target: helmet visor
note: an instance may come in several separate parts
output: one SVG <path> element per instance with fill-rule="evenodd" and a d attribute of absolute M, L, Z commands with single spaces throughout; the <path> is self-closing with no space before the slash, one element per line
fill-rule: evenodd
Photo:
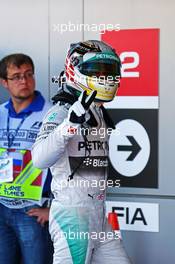
<path fill-rule="evenodd" d="M 92 77 L 93 76 L 100 77 L 98 78 L 102 77 L 106 79 L 110 77 L 108 76 L 115 78 L 117 75 L 119 78 L 120 74 L 120 69 L 117 62 L 114 60 L 99 60 L 97 61 L 85 62 L 80 65 L 79 66 L 79 71 L 84 75 Z"/>

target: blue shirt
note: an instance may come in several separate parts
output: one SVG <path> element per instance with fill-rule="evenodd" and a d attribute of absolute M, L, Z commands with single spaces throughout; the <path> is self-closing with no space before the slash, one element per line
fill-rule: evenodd
<path fill-rule="evenodd" d="M 23 118 L 26 114 L 30 114 L 32 112 L 42 111 L 42 110 L 44 106 L 45 100 L 44 98 L 39 91 L 35 91 L 35 97 L 33 101 L 32 101 L 30 105 L 29 105 L 24 109 L 21 112 L 17 113 L 16 112 L 13 106 L 13 103 L 11 97 L 5 106 L 9 111 L 9 113 L 10 117 L 17 118 Z M 52 176 L 50 170 L 48 170 L 48 174 L 43 188 L 43 194 L 51 192 L 50 191 L 50 187 Z"/>
<path fill-rule="evenodd" d="M 39 91 L 35 91 L 35 97 L 31 104 L 21 111 L 22 112 L 16 113 L 16 112 L 13 106 L 12 100 L 11 97 L 5 106 L 9 111 L 10 117 L 17 118 L 23 118 L 26 114 L 30 114 L 32 112 L 42 111 L 42 110 L 44 106 L 45 100 L 44 98 Z"/>

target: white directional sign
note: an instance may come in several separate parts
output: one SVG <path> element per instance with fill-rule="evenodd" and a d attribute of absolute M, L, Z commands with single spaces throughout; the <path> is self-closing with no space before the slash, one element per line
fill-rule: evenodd
<path fill-rule="evenodd" d="M 119 122 L 116 126 L 116 130 L 118 131 L 117 136 L 115 131 L 111 134 L 109 142 L 109 150 L 110 160 L 114 169 L 124 176 L 131 177 L 135 176 L 141 172 L 146 166 L 150 156 L 150 141 L 147 133 L 144 127 L 140 123 L 135 120 L 130 119 L 126 119 Z"/>

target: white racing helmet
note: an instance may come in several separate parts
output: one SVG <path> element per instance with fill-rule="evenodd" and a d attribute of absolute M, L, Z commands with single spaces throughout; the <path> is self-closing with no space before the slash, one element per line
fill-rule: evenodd
<path fill-rule="evenodd" d="M 71 44 L 66 59 L 65 70 L 65 74 L 67 87 L 78 94 L 84 90 L 89 94 L 91 92 L 95 90 L 97 91 L 95 101 L 106 102 L 112 101 L 115 96 L 119 85 L 121 75 L 120 71 L 121 65 L 120 59 L 113 48 L 101 41 L 95 40 L 88 40 L 90 41 L 80 42 L 75 44 Z"/>

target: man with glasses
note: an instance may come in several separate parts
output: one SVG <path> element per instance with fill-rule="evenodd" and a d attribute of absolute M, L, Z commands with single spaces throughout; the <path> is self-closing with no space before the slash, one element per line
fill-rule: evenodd
<path fill-rule="evenodd" d="M 10 97 L 9 101 L 0 106 L 0 264 L 19 264 L 21 254 L 24 264 L 29 264 L 38 263 L 36 264 L 52 263 L 52 259 L 51 244 L 49 236 L 47 223 L 48 221 L 49 209 L 46 204 L 49 199 L 50 189 L 49 175 L 47 170 L 42 171 L 34 167 L 31 158 L 31 149 L 41 125 L 41 120 L 50 107 L 50 103 L 47 103 L 39 91 L 35 91 L 34 65 L 31 58 L 24 54 L 12 54 L 3 58 L 0 62 L 0 76 L 1 84 L 6 88 L 9 93 Z"/>

